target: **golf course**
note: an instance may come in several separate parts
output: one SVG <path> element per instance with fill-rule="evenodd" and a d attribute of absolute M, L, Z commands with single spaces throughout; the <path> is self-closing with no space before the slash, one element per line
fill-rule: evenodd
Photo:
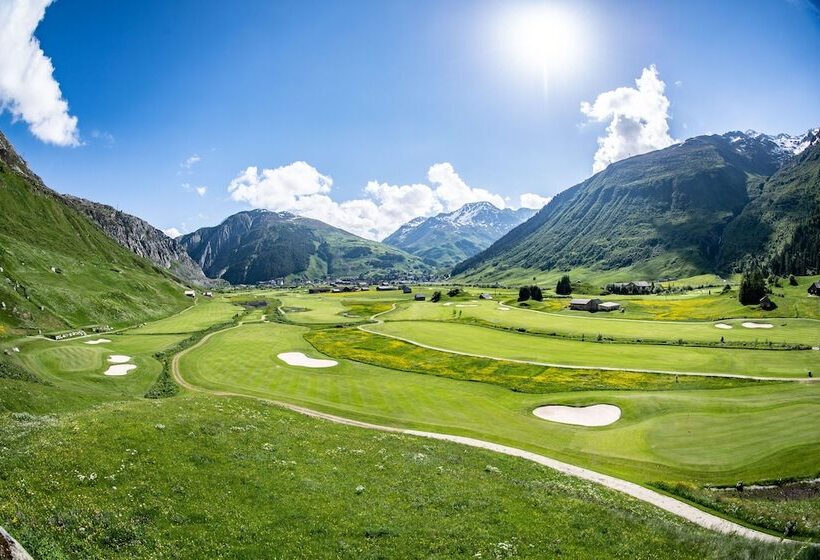
<path fill-rule="evenodd" d="M 16 361 L 37 377 L 32 383 L 0 378 L 3 433 L 9 437 L 0 472 L 15 484 L 0 485 L 0 516 L 43 520 L 20 525 L 18 534 L 33 551 L 68 550 L 78 555 L 124 557 L 156 545 L 161 534 L 178 534 L 179 557 L 194 557 L 197 543 L 219 548 L 217 541 L 251 520 L 259 498 L 247 488 L 275 498 L 267 513 L 292 529 L 295 540 L 307 529 L 293 526 L 283 504 L 308 488 L 311 525 L 351 506 L 350 500 L 381 504 L 372 514 L 360 514 L 309 544 L 318 558 L 352 545 L 363 554 L 387 537 L 400 550 L 425 550 L 434 557 L 461 556 L 465 550 L 436 547 L 423 518 L 459 503 L 456 516 L 441 531 L 463 531 L 477 501 L 502 513 L 481 534 L 468 531 L 473 552 L 493 553 L 499 542 L 548 552 L 556 533 L 523 529 L 539 518 L 543 526 L 561 527 L 583 502 L 584 519 L 618 517 L 617 538 L 562 532 L 560 550 L 579 558 L 638 554 L 674 543 L 665 557 L 814 557 L 815 547 L 798 543 L 820 539 L 820 500 L 816 493 L 820 445 L 815 419 L 820 415 L 820 386 L 806 372 L 819 365 L 814 317 L 766 319 L 773 327 L 763 331 L 743 327 L 744 316 L 720 319 L 733 329 L 716 329 L 711 322 L 654 320 L 521 308 L 512 291 L 495 290 L 493 300 L 480 300 L 470 288 L 432 303 L 428 298 L 438 287 L 414 287 L 428 302 L 400 292 L 310 294 L 301 290 L 235 290 L 197 301 L 162 320 L 62 341 L 38 337 L 13 340 Z M 212 479 L 232 519 L 213 534 L 196 530 L 202 515 L 211 516 L 207 481 Z M 260 524 L 255 530 L 262 542 L 293 550 L 280 533 Z M 436 473 L 436 500 L 414 510 L 431 471 Z M 189 506 L 168 510 L 163 501 L 183 486 Z M 65 533 L 54 538 L 45 513 L 56 510 Z M 70 511 L 57 505 L 69 493 L 84 496 Z M 53 488 L 33 501 L 27 498 L 32 487 Z M 115 501 L 120 488 L 141 501 Z M 254 555 L 255 543 L 230 548 Z M 798 519 L 785 542 L 782 528 Z M 174 472 L 170 481 L 159 478 L 164 468 Z M 38 467 L 21 471 L 33 456 Z M 390 473 L 403 481 L 394 488 Z"/>

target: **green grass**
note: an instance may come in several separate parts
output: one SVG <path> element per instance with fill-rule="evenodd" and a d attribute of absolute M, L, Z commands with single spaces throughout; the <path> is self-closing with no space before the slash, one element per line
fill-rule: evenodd
<path fill-rule="evenodd" d="M 624 318 L 628 313 L 555 312 L 538 312 L 514 306 L 503 306 L 491 301 L 472 301 L 464 304 L 472 307 L 461 307 L 423 302 L 404 305 L 395 312 L 384 315 L 380 318 L 387 321 L 460 321 L 514 329 L 523 328 L 530 332 L 572 337 L 583 337 L 593 341 L 599 334 L 605 338 L 633 342 L 637 340 L 676 343 L 681 339 L 687 343 L 720 344 L 721 337 L 728 344 L 743 344 L 764 346 L 768 344 L 820 346 L 820 321 L 808 319 L 776 319 L 762 322 L 774 325 L 771 329 L 750 329 L 742 326 L 744 319 L 721 320 L 733 329 L 717 329 L 712 322 L 629 320 Z M 569 300 L 558 300 L 563 308 L 567 306 Z M 548 300 L 542 308 L 556 301 Z"/>
<path fill-rule="evenodd" d="M 788 526 L 793 523 L 792 535 L 817 540 L 820 536 L 820 495 L 817 482 L 798 481 L 785 484 L 779 484 L 772 488 L 761 488 L 757 489 L 747 486 L 741 493 L 733 488 L 707 488 L 685 483 L 658 483 L 658 488 L 692 502 L 740 519 L 749 524 L 767 528 L 775 532 L 785 533 Z"/>
<path fill-rule="evenodd" d="M 354 328 L 313 330 L 305 335 L 306 340 L 320 352 L 335 358 L 342 358 L 392 369 L 440 376 L 458 380 L 492 383 L 515 391 L 533 393 L 600 390 L 633 390 L 637 391 L 709 389 L 736 387 L 760 382 L 724 378 L 651 374 L 619 371 L 577 370 L 544 367 L 505 361 L 457 355 L 427 349 L 405 342 L 377 335 Z"/>
<path fill-rule="evenodd" d="M 38 560 L 162 558 L 313 558 L 546 558 L 761 559 L 812 558 L 811 551 L 788 546 L 765 545 L 709 532 L 612 491 L 524 461 L 458 445 L 340 426 L 296 415 L 253 400 L 186 396 L 164 401 L 109 404 L 62 416 L 7 415 L 0 417 L 0 436 L 10 448 L 0 456 L 0 521 Z"/>
<path fill-rule="evenodd" d="M 102 324 L 118 327 L 163 317 L 187 305 L 182 286 L 166 272 L 117 244 L 95 225 L 62 202 L 52 193 L 35 186 L 0 163 L 0 208 L 4 209 L 0 225 L 0 301 L 6 302 L 6 310 L 0 310 L 0 324 L 12 333 L 46 331 L 89 325 Z"/>
<path fill-rule="evenodd" d="M 289 366 L 275 356 L 284 351 L 301 351 L 314 358 L 322 356 L 304 340 L 305 328 L 280 324 L 250 324 L 213 335 L 207 342 L 190 350 L 180 358 L 180 368 L 187 381 L 201 387 L 287 401 L 354 418 L 387 424 L 469 436 L 517 446 L 640 482 L 659 480 L 681 480 L 706 483 L 733 483 L 739 478 L 748 480 L 813 474 L 820 459 L 820 435 L 808 419 L 820 414 L 820 386 L 799 384 L 756 385 L 734 389 L 653 392 L 591 391 L 536 394 L 517 393 L 488 383 L 474 383 L 399 371 L 343 360 L 330 369 L 312 369 Z M 530 414 L 533 408 L 544 403 L 587 404 L 614 403 L 623 410 L 622 419 L 608 427 L 594 429 L 544 422 Z"/>
<path fill-rule="evenodd" d="M 820 353 L 812 350 L 758 350 L 633 344 L 597 343 L 529 335 L 464 324 L 423 321 L 403 321 L 367 326 L 372 332 L 405 338 L 410 341 L 442 349 L 504 359 L 524 360 L 578 366 L 737 374 L 764 376 L 806 377 L 806 370 L 817 369 Z"/>
<path fill-rule="evenodd" d="M 197 305 L 189 307 L 179 314 L 127 331 L 133 334 L 167 334 L 190 333 L 202 330 L 212 325 L 229 320 L 237 314 L 243 312 L 243 308 L 232 303 L 220 299 L 210 300 L 200 298 Z"/>

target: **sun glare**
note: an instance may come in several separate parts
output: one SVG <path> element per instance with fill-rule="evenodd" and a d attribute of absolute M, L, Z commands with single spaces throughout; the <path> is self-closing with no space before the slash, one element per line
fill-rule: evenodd
<path fill-rule="evenodd" d="M 501 56 L 503 65 L 530 78 L 537 77 L 547 80 L 556 76 L 569 73 L 577 63 L 584 41 L 582 28 L 576 15 L 566 8 L 554 5 L 529 5 L 509 6 L 494 19 L 497 51 Z"/>

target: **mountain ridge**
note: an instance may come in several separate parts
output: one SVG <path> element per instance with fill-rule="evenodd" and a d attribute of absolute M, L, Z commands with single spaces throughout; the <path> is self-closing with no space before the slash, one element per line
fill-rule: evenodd
<path fill-rule="evenodd" d="M 485 200 L 466 204 L 453 212 L 443 212 L 431 217 L 418 217 L 400 227 L 382 242 L 417 256 L 428 264 L 440 268 L 448 268 L 486 248 L 512 228 L 531 217 L 536 211 L 532 209 L 500 209 Z"/>

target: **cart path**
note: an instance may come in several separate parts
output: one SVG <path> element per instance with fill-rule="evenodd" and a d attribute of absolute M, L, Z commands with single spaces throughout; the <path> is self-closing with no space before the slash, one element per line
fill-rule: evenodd
<path fill-rule="evenodd" d="M 806 545 L 808 543 L 780 538 L 764 532 L 747 527 L 702 510 L 672 497 L 631 482 L 547 457 L 543 455 L 517 448 L 474 438 L 435 432 L 422 431 L 375 424 L 347 418 L 280 401 L 229 391 L 210 390 L 190 384 L 182 376 L 179 367 L 179 359 L 186 353 L 204 344 L 213 336 L 242 326 L 242 324 L 209 334 L 196 344 L 173 357 L 171 364 L 172 375 L 176 382 L 186 389 L 218 396 L 251 398 L 267 402 L 288 410 L 314 418 L 349 426 L 452 442 L 524 459 L 550 468 L 565 474 L 586 480 L 623 493 L 673 514 L 702 527 L 725 534 L 729 534 L 770 543 L 789 542 Z"/>

